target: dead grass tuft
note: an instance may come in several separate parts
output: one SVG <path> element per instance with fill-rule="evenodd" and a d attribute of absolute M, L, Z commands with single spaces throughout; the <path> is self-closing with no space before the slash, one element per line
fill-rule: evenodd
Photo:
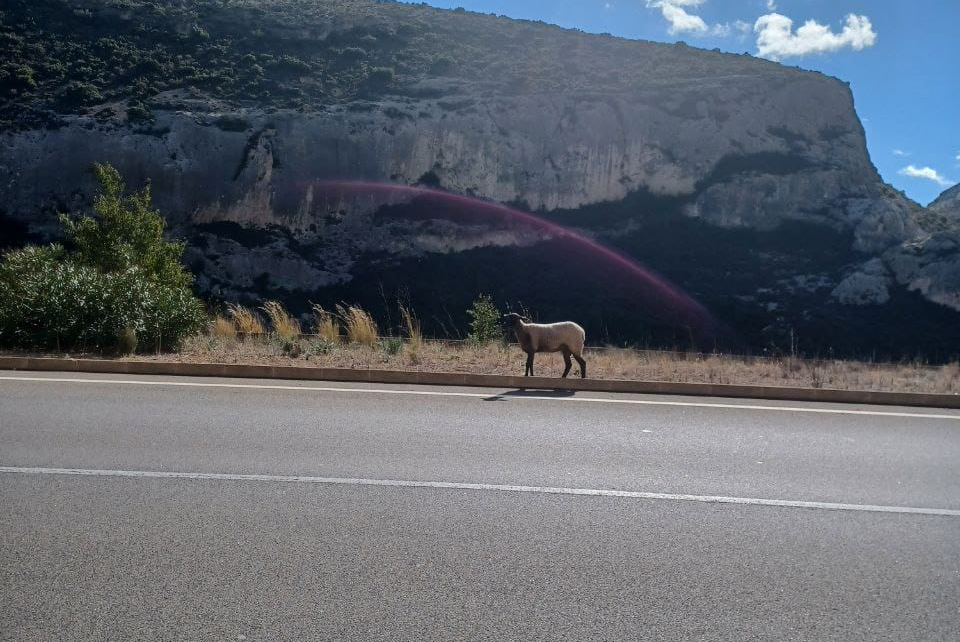
<path fill-rule="evenodd" d="M 339 344 L 341 330 L 339 321 L 335 315 L 318 304 L 313 304 L 312 309 L 314 320 L 313 332 L 320 338 L 332 344 Z"/>
<path fill-rule="evenodd" d="M 226 340 L 235 340 L 237 335 L 237 331 L 236 327 L 232 321 L 217 313 L 209 324 L 209 333 L 215 337 Z"/>
<path fill-rule="evenodd" d="M 405 306 L 401 305 L 400 310 L 405 332 L 408 340 L 407 344 L 409 352 L 412 354 L 419 352 L 423 344 L 423 338 L 419 321 L 413 312 Z"/>
<path fill-rule="evenodd" d="M 377 324 L 369 313 L 361 307 L 354 305 L 349 306 L 338 304 L 336 308 L 338 314 L 345 326 L 348 342 L 364 345 L 372 345 L 378 342 L 379 336 L 379 330 Z"/>
<path fill-rule="evenodd" d="M 274 301 L 266 301 L 261 308 L 267 315 L 274 333 L 280 338 L 287 340 L 299 338 L 301 330 L 299 322 L 286 311 L 280 302 Z"/>
<path fill-rule="evenodd" d="M 239 304 L 230 303 L 228 306 L 228 314 L 233 321 L 237 332 L 243 334 L 244 336 L 264 334 L 265 330 L 260 316 L 253 310 Z"/>

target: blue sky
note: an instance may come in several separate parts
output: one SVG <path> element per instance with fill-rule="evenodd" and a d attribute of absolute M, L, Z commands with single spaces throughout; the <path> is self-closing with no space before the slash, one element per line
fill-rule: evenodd
<path fill-rule="evenodd" d="M 788 65 L 821 71 L 851 83 L 857 110 L 863 122 L 871 158 L 885 180 L 924 205 L 960 178 L 960 15 L 960 0 L 430 0 L 429 5 L 450 8 L 461 6 L 469 10 L 544 21 L 566 27 L 633 38 L 667 42 L 684 41 L 693 46 L 766 56 Z M 818 24 L 804 26 L 811 19 Z"/>

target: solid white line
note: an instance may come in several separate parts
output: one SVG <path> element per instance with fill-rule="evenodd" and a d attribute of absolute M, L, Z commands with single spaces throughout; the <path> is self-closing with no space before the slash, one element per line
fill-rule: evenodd
<path fill-rule="evenodd" d="M 859 410 L 835 408 L 824 408 L 701 402 L 589 397 L 558 397 L 542 395 L 505 395 L 498 393 L 449 392 L 430 390 L 411 390 L 281 385 L 271 384 L 243 384 L 142 380 L 131 380 L 0 376 L 0 381 L 79 383 L 214 388 L 279 390 L 290 391 L 437 396 L 488 399 L 493 398 L 563 402 L 605 403 L 616 404 L 690 407 L 831 414 L 916 418 L 960 421 L 960 414 L 945 414 L 891 411 Z"/>
<path fill-rule="evenodd" d="M 604 489 L 595 489 L 476 483 L 320 477 L 314 476 L 150 471 L 81 469 L 61 468 L 0 466 L 0 473 L 17 474 L 94 476 L 138 478 L 243 481 L 394 487 L 492 491 L 625 498 L 634 499 L 665 500 L 733 504 L 864 512 L 892 513 L 960 517 L 960 510 L 946 509 L 786 500 L 645 492 Z"/>

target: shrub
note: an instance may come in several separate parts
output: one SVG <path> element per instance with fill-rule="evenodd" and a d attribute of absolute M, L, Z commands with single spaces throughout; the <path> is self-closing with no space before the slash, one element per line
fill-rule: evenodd
<path fill-rule="evenodd" d="M 336 345 L 335 343 L 322 337 L 318 337 L 309 344 L 309 345 L 312 352 L 317 355 L 326 354 L 333 350 Z"/>
<path fill-rule="evenodd" d="M 401 338 L 397 337 L 387 337 L 380 342 L 382 348 L 387 354 L 392 355 L 398 354 L 403 349 L 403 342 Z"/>
<path fill-rule="evenodd" d="M 206 321 L 202 305 L 191 293 L 192 277 L 178 261 L 184 245 L 163 239 L 164 221 L 158 212 L 150 209 L 150 189 L 125 197 L 118 172 L 108 165 L 95 166 L 100 188 L 94 203 L 94 215 L 73 219 L 61 216 L 70 250 L 61 245 L 31 246 L 5 253 L 0 260 L 0 345 L 62 349 L 76 347 L 116 350 L 132 342 L 120 336 L 130 329 L 140 338 L 139 344 L 158 348 L 174 346 L 183 336 L 198 331 Z"/>
<path fill-rule="evenodd" d="M 58 245 L 44 248 L 30 247 L 7 253 L 0 264 L 0 342 L 11 346 L 50 348 L 83 347 L 113 349 L 123 328 L 131 328 L 142 337 L 148 345 L 173 345 L 183 336 L 202 327 L 204 316 L 202 307 L 187 289 L 157 282 L 137 267 L 106 273 L 76 261 Z"/>
<path fill-rule="evenodd" d="M 116 340 L 115 349 L 118 355 L 129 355 L 135 353 L 138 343 L 137 335 L 133 327 L 127 326 L 120 330 Z"/>
<path fill-rule="evenodd" d="M 134 122 L 147 123 L 152 122 L 154 118 L 152 112 L 146 106 L 141 103 L 130 104 L 127 110 L 127 116 L 130 121 Z"/>
<path fill-rule="evenodd" d="M 31 91 L 37 89 L 37 83 L 34 75 L 34 71 L 29 65 L 21 65 L 19 66 L 0 69 L 0 89 L 5 90 L 4 93 L 14 94 L 21 91 Z"/>
<path fill-rule="evenodd" d="M 73 108 L 84 107 L 97 104 L 103 101 L 103 97 L 97 87 L 89 83 L 77 81 L 72 81 L 65 87 L 60 96 L 60 103 L 67 108 Z"/>
<path fill-rule="evenodd" d="M 289 339 L 283 341 L 282 350 L 284 354 L 292 358 L 299 358 L 303 353 L 303 349 L 299 342 Z"/>
<path fill-rule="evenodd" d="M 466 311 L 471 318 L 470 325 L 470 332 L 467 337 L 467 341 L 476 345 L 484 345 L 494 341 L 502 340 L 504 336 L 500 321 L 501 313 L 489 295 L 481 294 L 473 301 L 472 307 Z"/>
<path fill-rule="evenodd" d="M 94 168 L 100 189 L 94 200 L 95 217 L 87 216 L 72 219 L 64 215 L 60 217 L 68 238 L 75 249 L 74 258 L 84 264 L 95 267 L 105 272 L 112 272 L 134 267 L 138 268 L 162 283 L 183 287 L 191 286 L 193 278 L 179 261 L 185 247 L 183 241 L 168 241 L 163 238 L 165 222 L 159 213 L 151 208 L 151 190 L 149 182 L 141 192 L 125 196 L 123 183 L 118 171 L 108 164 L 97 164 Z"/>

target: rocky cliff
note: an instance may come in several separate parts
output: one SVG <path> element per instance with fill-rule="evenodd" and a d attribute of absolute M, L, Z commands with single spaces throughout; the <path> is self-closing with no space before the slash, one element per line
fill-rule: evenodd
<path fill-rule="evenodd" d="M 957 341 L 936 336 L 917 341 L 917 327 L 937 336 L 959 319 L 957 243 L 951 226 L 884 184 L 871 163 L 849 87 L 836 79 L 742 55 L 584 34 L 535 23 L 386 2 L 315 2 L 308 20 L 289 20 L 291 2 L 237 3 L 233 9 L 198 0 L 176 26 L 197 61 L 216 43 L 228 56 L 250 49 L 235 65 L 255 68 L 247 97 L 229 83 L 206 88 L 185 80 L 156 80 L 151 94 L 133 98 L 115 77 L 102 73 L 93 97 L 66 109 L 62 99 L 43 100 L 63 82 L 15 96 L 32 116 L 10 120 L 0 138 L 0 205 L 8 227 L 35 237 L 52 233 L 55 211 L 83 208 L 92 190 L 89 166 L 96 161 L 116 164 L 133 186 L 151 179 L 156 203 L 189 244 L 188 257 L 202 292 L 231 299 L 267 295 L 297 302 L 359 299 L 371 303 L 400 294 L 426 310 L 428 329 L 458 325 L 465 305 L 481 288 L 551 317 L 579 307 L 590 332 L 614 340 L 668 342 L 704 340 L 661 307 L 658 293 L 619 274 L 564 236 L 557 223 L 614 248 L 665 275 L 698 299 L 749 346 L 775 347 L 799 333 L 810 350 L 951 351 Z M 162 43 L 173 17 L 156 15 L 156 3 L 127 1 L 125 13 L 110 3 L 49 0 L 42 6 L 68 26 L 81 10 L 130 38 Z M 543 225 L 493 211 L 483 203 L 504 203 L 547 221 Z M 69 36 L 99 51 L 96 28 Z M 259 41 L 235 35 L 247 20 L 259 25 Z M 137 35 L 137 15 L 160 34 Z M 477 200 L 445 199 L 439 191 Z M 191 42 L 198 29 L 208 38 Z M 279 89 L 297 88 L 291 99 Z"/>
<path fill-rule="evenodd" d="M 960 182 L 947 189 L 936 199 L 927 206 L 928 210 L 945 218 L 945 223 L 956 227 L 960 227 Z"/>
<path fill-rule="evenodd" d="M 919 291 L 929 300 L 934 301 L 955 310 L 960 310 L 960 184 L 947 189 L 933 202 L 928 205 L 924 218 L 924 231 L 901 245 L 890 249 L 884 255 L 884 259 L 890 266 L 897 282 L 911 290 Z"/>

